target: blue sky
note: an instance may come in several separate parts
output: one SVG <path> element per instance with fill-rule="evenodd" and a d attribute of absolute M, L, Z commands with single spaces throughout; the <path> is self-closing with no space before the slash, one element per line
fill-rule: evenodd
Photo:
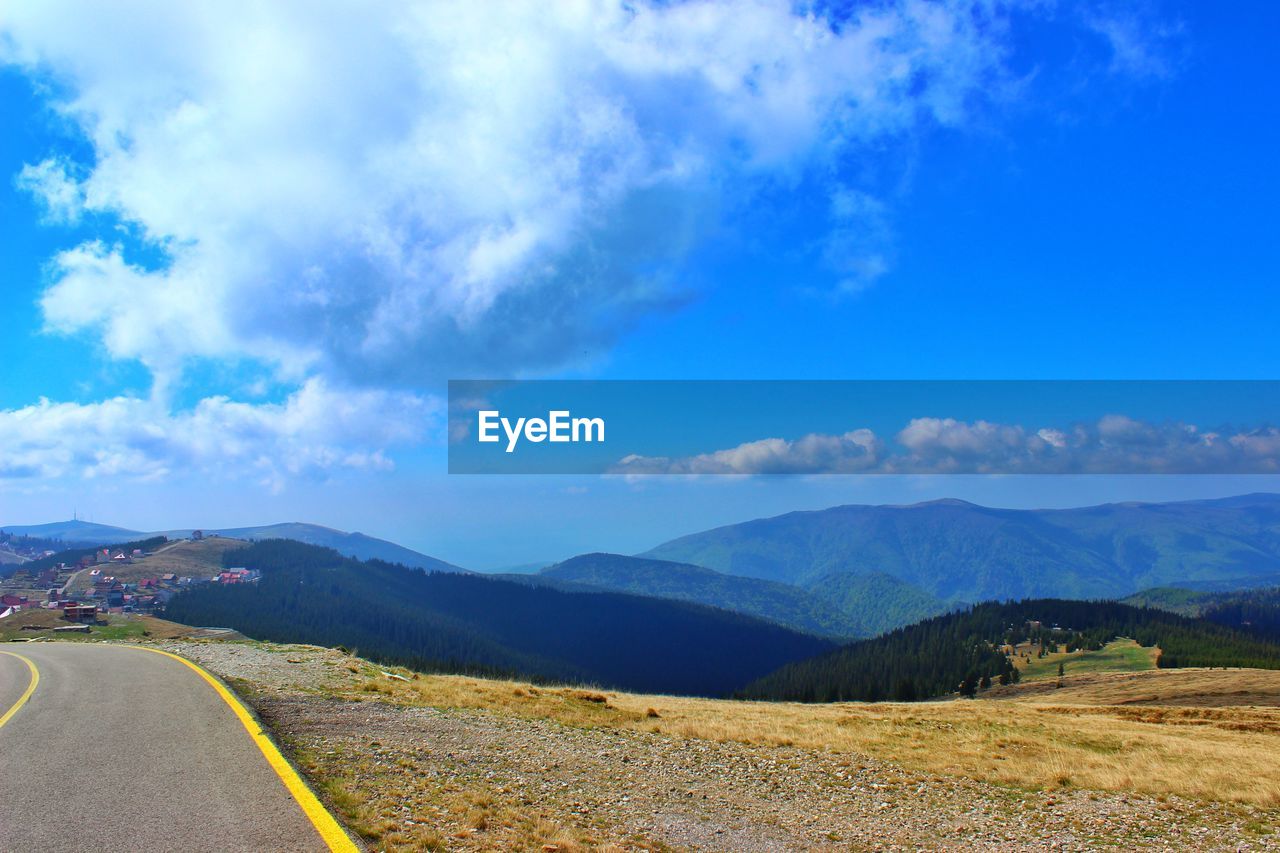
<path fill-rule="evenodd" d="M 584 478 L 449 478 L 441 398 L 447 378 L 751 379 L 1276 378 L 1280 244 L 1275 240 L 1280 138 L 1268 37 L 1280 23 L 1274 4 L 969 4 L 953 3 L 804 8 L 773 4 L 601 7 L 549 16 L 516 4 L 500 22 L 456 6 L 361 15 L 341 4 L 236 12 L 221 5 L 126 6 L 109 14 L 20 2 L 0 13 L 0 173 L 5 334 L 0 337 L 0 523 L 66 518 L 74 506 L 101 521 L 146 529 L 310 520 L 387 537 L 465 565 L 492 566 L 595 550 L 638 550 L 677 534 L 753 516 L 844 502 L 897 502 L 951 495 L 1016 506 L 1204 496 L 1280 488 L 1272 478 L 1171 477 L 1084 478 L 836 477 L 635 484 Z"/>

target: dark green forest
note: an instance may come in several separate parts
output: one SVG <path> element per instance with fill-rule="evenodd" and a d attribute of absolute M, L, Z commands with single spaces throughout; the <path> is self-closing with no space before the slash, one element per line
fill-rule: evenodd
<path fill-rule="evenodd" d="M 224 565 L 261 570 L 261 581 L 242 585 L 204 585 L 174 597 L 165 616 L 185 624 L 228 626 L 256 639 L 346 647 L 377 661 L 437 672 L 514 675 L 640 691 L 712 696 L 727 695 L 784 664 L 828 651 L 832 643 L 761 620 L 695 604 L 606 592 L 567 592 L 469 574 L 429 572 L 375 560 L 363 561 L 343 557 L 334 550 L 285 540 L 267 540 L 224 554 Z"/>
<path fill-rule="evenodd" d="M 1160 646 L 1160 668 L 1193 666 L 1232 666 L 1280 669 L 1280 645 L 1248 632 L 1201 619 L 1193 619 L 1162 610 L 1136 607 L 1120 603 L 1039 599 L 1005 603 L 983 603 L 962 612 L 932 618 L 874 639 L 853 643 L 807 661 L 789 664 L 739 692 L 745 698 L 815 702 L 905 700 L 922 699 L 957 692 L 972 694 L 987 685 L 1017 679 L 1012 663 L 999 649 L 1005 643 L 1031 641 L 1070 651 L 1078 648 L 1097 649 L 1117 637 L 1130 637 L 1143 646 Z"/>

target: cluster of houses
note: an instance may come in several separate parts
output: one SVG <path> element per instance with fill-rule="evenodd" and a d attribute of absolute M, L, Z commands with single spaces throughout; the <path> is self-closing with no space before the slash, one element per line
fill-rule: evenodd
<path fill-rule="evenodd" d="M 36 544 L 24 538 L 17 538 L 0 531 L 0 551 L 20 559 L 15 561 L 28 560 L 34 560 L 54 555 L 55 551 L 49 549 L 42 544 Z"/>
<path fill-rule="evenodd" d="M 128 552 L 103 548 L 71 565 L 61 563 L 17 580 L 29 588 L 46 590 L 40 601 L 29 594 L 7 593 L 0 597 L 0 618 L 13 612 L 30 608 L 61 609 L 65 618 L 73 622 L 94 622 L 102 614 L 151 613 L 165 606 L 175 593 L 195 583 L 236 584 L 258 581 L 261 572 L 245 568 L 229 568 L 212 575 L 179 575 L 175 572 L 161 572 L 153 576 L 137 577 L 137 570 L 122 573 L 120 568 L 152 555 L 136 548 Z M 71 577 L 79 571 L 87 571 L 88 588 L 78 593 L 69 591 Z"/>

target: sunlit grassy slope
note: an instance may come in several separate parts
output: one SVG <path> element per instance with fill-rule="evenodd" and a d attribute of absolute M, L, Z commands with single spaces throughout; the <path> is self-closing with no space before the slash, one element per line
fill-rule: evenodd
<path fill-rule="evenodd" d="M 1017 662 L 1023 681 L 1033 681 L 1046 678 L 1057 678 L 1060 663 L 1066 676 L 1088 673 L 1113 672 L 1137 672 L 1155 669 L 1159 650 L 1155 648 L 1146 648 L 1129 639 L 1118 639 L 1095 651 L 1078 651 L 1070 653 L 1051 653 L 1039 659 L 1029 647 L 1022 647 L 1019 651 L 1031 651 L 1030 661 L 1019 658 Z"/>
<path fill-rule="evenodd" d="M 0 642 L 53 639 L 77 641 L 163 639 L 189 635 L 193 629 L 150 616 L 131 614 L 120 614 L 101 617 L 102 624 L 92 624 L 88 633 L 70 632 L 55 632 L 53 628 L 69 626 L 73 624 L 63 619 L 61 610 L 34 609 L 20 612 L 0 621 Z"/>
<path fill-rule="evenodd" d="M 1260 670 L 1165 670 L 1068 676 L 1060 689 L 1048 680 L 990 691 L 1006 701 L 985 698 L 921 703 L 840 703 L 823 705 L 712 700 L 534 686 L 526 683 L 455 676 L 416 675 L 404 669 L 389 670 L 410 680 L 388 678 L 377 668 L 362 664 L 336 693 L 350 699 L 373 697 L 398 704 L 483 709 L 502 715 L 555 720 L 570 725 L 660 732 L 687 738 L 775 745 L 875 756 L 918 770 L 961 775 L 1019 787 L 1046 788 L 1072 786 L 1280 806 L 1280 672 Z M 1245 696 L 1252 706 L 1237 704 Z"/>

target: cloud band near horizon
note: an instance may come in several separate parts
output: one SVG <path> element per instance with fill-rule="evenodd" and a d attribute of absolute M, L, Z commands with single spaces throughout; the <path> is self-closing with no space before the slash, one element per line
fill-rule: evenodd
<path fill-rule="evenodd" d="M 838 435 L 810 434 L 797 439 L 767 438 L 709 452 L 680 457 L 628 455 L 610 467 L 606 473 L 635 476 L 662 475 L 746 475 L 908 474 L 913 475 L 973 474 L 991 475 L 1124 474 L 1280 474 L 1280 429 L 1270 425 L 1246 430 L 1208 430 L 1182 422 L 1150 423 L 1119 415 L 1107 415 L 1097 420 L 1060 427 L 1027 428 L 1020 425 L 930 417 L 914 418 L 888 442 L 866 428 Z"/>

